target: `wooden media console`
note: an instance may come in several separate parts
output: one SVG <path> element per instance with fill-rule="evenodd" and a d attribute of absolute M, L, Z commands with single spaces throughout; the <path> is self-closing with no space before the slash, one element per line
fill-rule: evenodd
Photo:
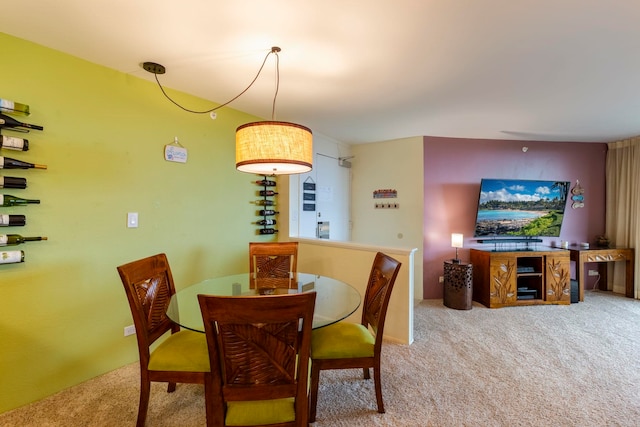
<path fill-rule="evenodd" d="M 473 266 L 473 300 L 481 303 L 490 308 L 525 305 L 550 304 L 571 304 L 570 265 L 570 253 L 565 249 L 546 248 L 542 250 L 532 249 L 510 251 L 475 249 L 470 249 L 470 259 Z"/>

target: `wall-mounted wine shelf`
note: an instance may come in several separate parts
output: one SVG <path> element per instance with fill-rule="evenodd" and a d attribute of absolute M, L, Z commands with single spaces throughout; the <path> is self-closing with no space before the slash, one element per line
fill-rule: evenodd
<path fill-rule="evenodd" d="M 263 179 L 255 181 L 262 188 L 256 193 L 260 198 L 254 202 L 262 208 L 258 210 L 258 214 L 261 218 L 255 223 L 263 228 L 258 228 L 258 234 L 262 235 L 273 234 L 279 232 L 274 226 L 278 223 L 274 217 L 279 213 L 275 208 L 276 203 L 273 198 L 278 194 L 276 191 L 276 182 L 273 177 L 263 176 Z"/>
<path fill-rule="evenodd" d="M 11 209 L 30 204 L 39 204 L 41 200 L 23 198 L 5 193 L 7 189 L 11 192 L 27 188 L 27 178 L 12 176 L 5 176 L 4 170 L 41 169 L 47 169 L 46 165 L 36 164 L 24 161 L 18 158 L 7 157 L 6 153 L 10 150 L 14 152 L 25 152 L 31 149 L 29 140 L 16 135 L 11 135 L 11 132 L 27 133 L 31 130 L 45 130 L 42 126 L 24 122 L 14 119 L 11 115 L 29 116 L 30 112 L 29 105 L 18 103 L 4 99 L 0 99 L 0 150 L 0 167 L 4 172 L 0 178 L 0 209 L 6 207 Z M 26 215 L 4 212 L 0 211 L 0 265 L 25 262 L 25 250 L 12 250 L 14 246 L 31 241 L 47 240 L 47 237 L 24 237 L 18 234 L 5 232 L 5 227 L 26 226 Z"/>

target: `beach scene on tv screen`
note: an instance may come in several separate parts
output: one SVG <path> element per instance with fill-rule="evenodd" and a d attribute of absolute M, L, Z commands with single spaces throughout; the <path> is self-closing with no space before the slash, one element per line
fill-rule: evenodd
<path fill-rule="evenodd" d="M 527 236 L 536 237 L 540 236 L 559 237 L 570 183 L 565 181 L 517 180 L 493 179 L 483 179 L 481 184 L 475 231 L 475 236 Z"/>

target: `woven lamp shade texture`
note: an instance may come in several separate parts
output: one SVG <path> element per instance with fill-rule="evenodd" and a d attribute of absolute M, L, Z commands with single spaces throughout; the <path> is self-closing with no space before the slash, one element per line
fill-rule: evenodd
<path fill-rule="evenodd" d="M 262 175 L 292 174 L 308 172 L 312 169 L 313 141 L 311 130 L 301 125 L 286 122 L 265 121 L 244 124 L 236 129 L 236 168 L 241 171 Z"/>

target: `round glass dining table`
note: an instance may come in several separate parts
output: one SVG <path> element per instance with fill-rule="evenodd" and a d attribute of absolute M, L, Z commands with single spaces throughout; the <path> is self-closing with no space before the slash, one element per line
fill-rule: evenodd
<path fill-rule="evenodd" d="M 313 321 L 313 328 L 316 329 L 339 321 L 347 317 L 357 310 L 361 301 L 361 297 L 358 291 L 349 284 L 329 277 L 298 272 L 292 288 L 258 289 L 250 289 L 250 273 L 240 274 L 208 279 L 178 291 L 172 297 L 166 312 L 170 319 L 184 328 L 200 332 L 205 332 L 197 295 L 202 294 L 224 296 L 253 296 L 267 293 L 272 294 L 294 293 L 316 291 L 316 300 Z"/>

